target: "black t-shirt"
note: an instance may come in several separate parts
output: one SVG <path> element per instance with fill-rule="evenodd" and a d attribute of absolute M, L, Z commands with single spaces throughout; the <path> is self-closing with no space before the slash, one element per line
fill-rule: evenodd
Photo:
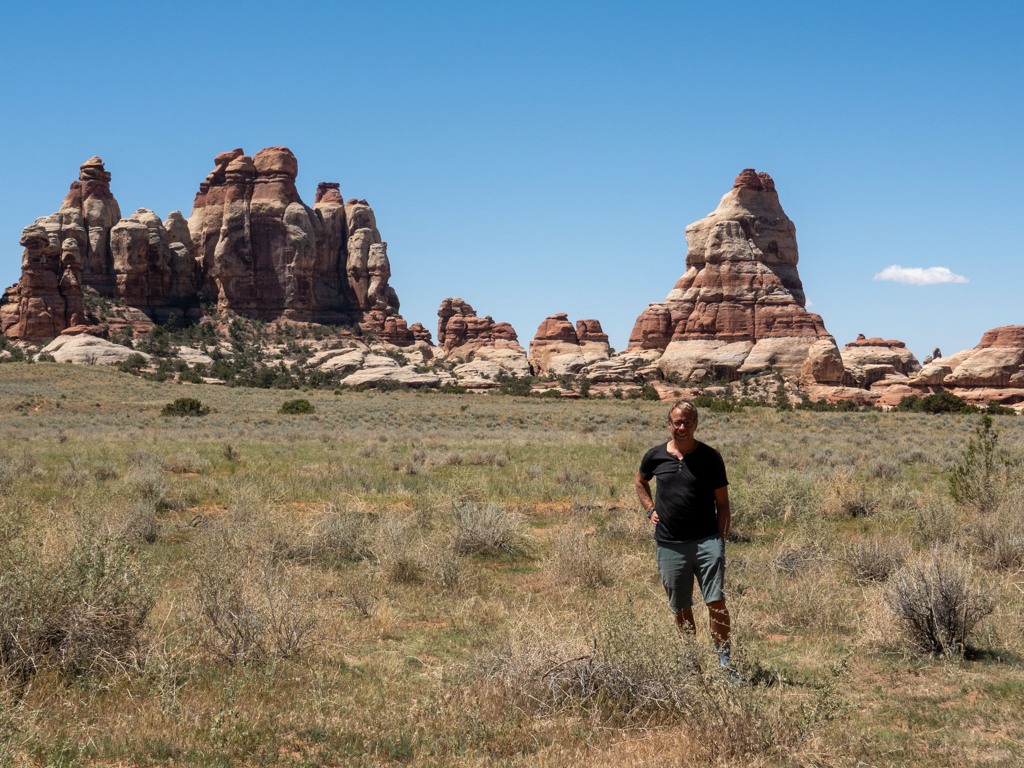
<path fill-rule="evenodd" d="M 655 510 L 660 518 L 655 529 L 655 540 L 664 543 L 682 543 L 718 533 L 717 510 L 714 491 L 728 484 L 724 463 L 718 451 L 703 443 L 697 442 L 696 448 L 681 459 L 669 453 L 665 443 L 650 449 L 644 456 L 639 469 L 641 477 L 646 480 L 656 478 Z"/>

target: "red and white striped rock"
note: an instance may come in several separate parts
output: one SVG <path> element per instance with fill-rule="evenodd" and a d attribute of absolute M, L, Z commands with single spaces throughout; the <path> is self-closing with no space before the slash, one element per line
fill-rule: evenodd
<path fill-rule="evenodd" d="M 791 379 L 803 375 L 835 375 L 835 364 L 803 366 L 811 347 L 819 341 L 835 346 L 819 315 L 805 311 L 805 295 L 797 270 L 798 255 L 795 228 L 780 205 L 774 182 L 769 175 L 745 168 L 713 213 L 686 228 L 687 250 L 686 271 L 664 302 L 650 305 L 637 320 L 630 338 L 629 349 L 664 349 L 659 365 L 663 371 L 687 378 L 698 369 L 716 377 L 735 379 L 743 373 L 755 373 L 779 367 Z"/>

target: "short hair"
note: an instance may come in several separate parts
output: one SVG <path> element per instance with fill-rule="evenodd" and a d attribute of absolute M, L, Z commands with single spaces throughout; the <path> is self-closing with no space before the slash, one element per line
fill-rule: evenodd
<path fill-rule="evenodd" d="M 684 417 L 685 418 L 687 414 L 692 414 L 692 418 L 695 423 L 699 421 L 699 414 L 697 408 L 689 401 L 681 400 L 674 403 L 671 407 L 668 416 L 668 420 L 671 421 L 671 413 L 676 410 L 680 410 Z"/>

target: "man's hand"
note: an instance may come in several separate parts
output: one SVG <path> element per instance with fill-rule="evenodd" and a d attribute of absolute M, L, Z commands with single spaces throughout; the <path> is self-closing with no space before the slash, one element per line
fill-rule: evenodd
<path fill-rule="evenodd" d="M 649 518 L 650 522 L 654 525 L 657 525 L 660 521 L 657 511 L 653 511 Z"/>

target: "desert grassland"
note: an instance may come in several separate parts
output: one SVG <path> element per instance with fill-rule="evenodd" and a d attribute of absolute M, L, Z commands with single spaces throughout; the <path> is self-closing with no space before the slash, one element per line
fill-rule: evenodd
<path fill-rule="evenodd" d="M 1024 481 L 1024 422 L 997 416 L 999 462 L 989 475 L 974 474 L 973 496 L 954 504 L 947 485 L 978 425 L 980 417 L 869 413 L 703 413 L 697 437 L 722 450 L 729 471 L 737 540 L 727 546 L 735 654 L 747 682 L 735 688 L 716 670 L 702 608 L 696 642 L 676 635 L 655 567 L 649 529 L 631 487 L 642 451 L 663 439 L 667 404 L 638 401 L 556 401 L 493 396 L 269 391 L 148 382 L 116 371 L 54 364 L 0 364 L 0 614 L 5 681 L 0 687 L 0 764 L 65 765 L 383 765 L 859 765 L 1018 765 L 1024 753 Z M 937 562 L 965 594 L 964 615 L 983 605 L 963 654 L 926 655 L 889 610 L 895 600 L 936 599 L 913 591 L 915 575 Z M 203 418 L 161 418 L 160 407 L 181 396 L 197 397 L 216 410 Z M 298 395 L 310 399 L 317 412 L 304 416 L 278 415 L 280 404 Z"/>

